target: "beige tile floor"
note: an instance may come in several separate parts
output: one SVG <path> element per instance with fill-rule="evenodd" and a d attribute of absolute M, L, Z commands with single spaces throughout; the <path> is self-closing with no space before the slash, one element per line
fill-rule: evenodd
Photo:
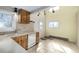
<path fill-rule="evenodd" d="M 49 39 L 45 40 L 41 40 L 39 44 L 34 46 L 33 47 L 28 49 L 27 52 L 30 53 L 78 53 L 79 51 L 79 47 L 78 47 L 73 43 L 72 43 L 65 41 L 57 39 Z"/>
<path fill-rule="evenodd" d="M 57 39 L 53 39 L 41 40 L 38 45 L 32 46 L 34 47 L 27 49 L 29 50 L 26 50 L 23 48 L 13 40 L 9 38 L 3 39 L 1 37 L 0 42 L 0 53 L 75 53 L 73 52 L 78 53 L 79 51 L 79 47 L 78 47 L 74 44 L 69 42 Z"/>
<path fill-rule="evenodd" d="M 0 36 L 0 53 L 26 53 L 27 51 L 18 44 L 12 39 L 7 37 L 1 38 Z"/>

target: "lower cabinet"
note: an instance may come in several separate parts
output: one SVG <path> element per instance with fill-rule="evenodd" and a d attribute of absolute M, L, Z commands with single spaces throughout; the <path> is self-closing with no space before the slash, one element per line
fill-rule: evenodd
<path fill-rule="evenodd" d="M 25 49 L 29 48 L 28 47 L 28 36 L 26 35 L 20 35 L 22 36 L 13 37 L 14 40 Z"/>
<path fill-rule="evenodd" d="M 14 40 L 25 49 L 27 49 L 33 46 L 34 46 L 34 45 L 39 43 L 39 32 L 35 32 L 37 33 L 34 35 L 32 35 L 32 34 L 28 36 L 28 33 L 27 35 L 23 35 L 14 37 L 11 38 Z M 34 38 L 34 36 L 35 36 L 35 37 Z"/>
<path fill-rule="evenodd" d="M 36 32 L 36 44 L 40 43 L 39 42 L 39 32 Z"/>

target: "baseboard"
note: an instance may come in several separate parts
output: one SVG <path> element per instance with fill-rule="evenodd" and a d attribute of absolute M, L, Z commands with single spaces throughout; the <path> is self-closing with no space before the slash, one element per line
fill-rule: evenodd
<path fill-rule="evenodd" d="M 69 39 L 64 37 L 55 36 L 51 35 L 47 36 L 44 37 L 50 39 L 50 38 L 54 38 L 62 40 L 69 41 Z"/>

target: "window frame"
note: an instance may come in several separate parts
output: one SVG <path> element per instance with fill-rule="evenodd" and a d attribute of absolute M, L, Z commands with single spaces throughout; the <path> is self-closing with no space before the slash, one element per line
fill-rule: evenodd
<path fill-rule="evenodd" d="M 52 28 L 55 29 L 59 28 L 60 24 L 61 23 L 57 20 L 51 20 L 49 21 L 48 22 L 48 28 Z M 51 22 L 58 22 L 58 24 L 56 28 L 54 25 L 50 27 L 49 24 Z"/>

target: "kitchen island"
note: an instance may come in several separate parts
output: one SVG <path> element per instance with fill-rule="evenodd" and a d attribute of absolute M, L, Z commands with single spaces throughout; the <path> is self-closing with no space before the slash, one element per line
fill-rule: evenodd
<path fill-rule="evenodd" d="M 18 51 L 19 52 L 20 51 L 20 48 L 22 50 L 23 49 L 24 53 L 26 49 L 30 48 L 30 47 L 33 47 L 35 44 L 39 43 L 39 32 L 36 32 L 36 33 L 35 32 L 30 32 L 30 33 L 11 33 L 12 34 L 0 35 L 0 39 L 1 39 L 0 42 L 3 42 L 3 43 L 0 43 L 0 46 L 2 46 L 3 47 L 4 46 L 6 49 L 9 47 L 9 49 L 14 50 L 14 51 Z M 13 49 L 13 47 L 18 48 L 19 50 L 16 49 Z M 6 45 L 7 45 L 7 48 L 6 48 Z M 9 45 L 11 45 L 10 47 Z M 12 41 L 10 42 L 10 41 Z M 15 42 L 13 43 L 13 42 Z M 14 46 L 12 47 L 12 46 Z M 6 52 L 4 51 L 4 52 Z M 2 41 L 1 41 L 2 40 Z M 9 41 L 8 41 L 9 40 Z M 9 43 L 8 42 L 9 42 Z M 11 43 L 12 42 L 12 43 Z M 4 43 L 4 44 L 3 44 Z M 6 43 L 7 43 L 7 44 Z M 10 44 L 9 44 L 10 43 Z M 8 45 L 9 44 L 9 45 Z M 8 52 L 8 51 L 7 52 Z"/>

